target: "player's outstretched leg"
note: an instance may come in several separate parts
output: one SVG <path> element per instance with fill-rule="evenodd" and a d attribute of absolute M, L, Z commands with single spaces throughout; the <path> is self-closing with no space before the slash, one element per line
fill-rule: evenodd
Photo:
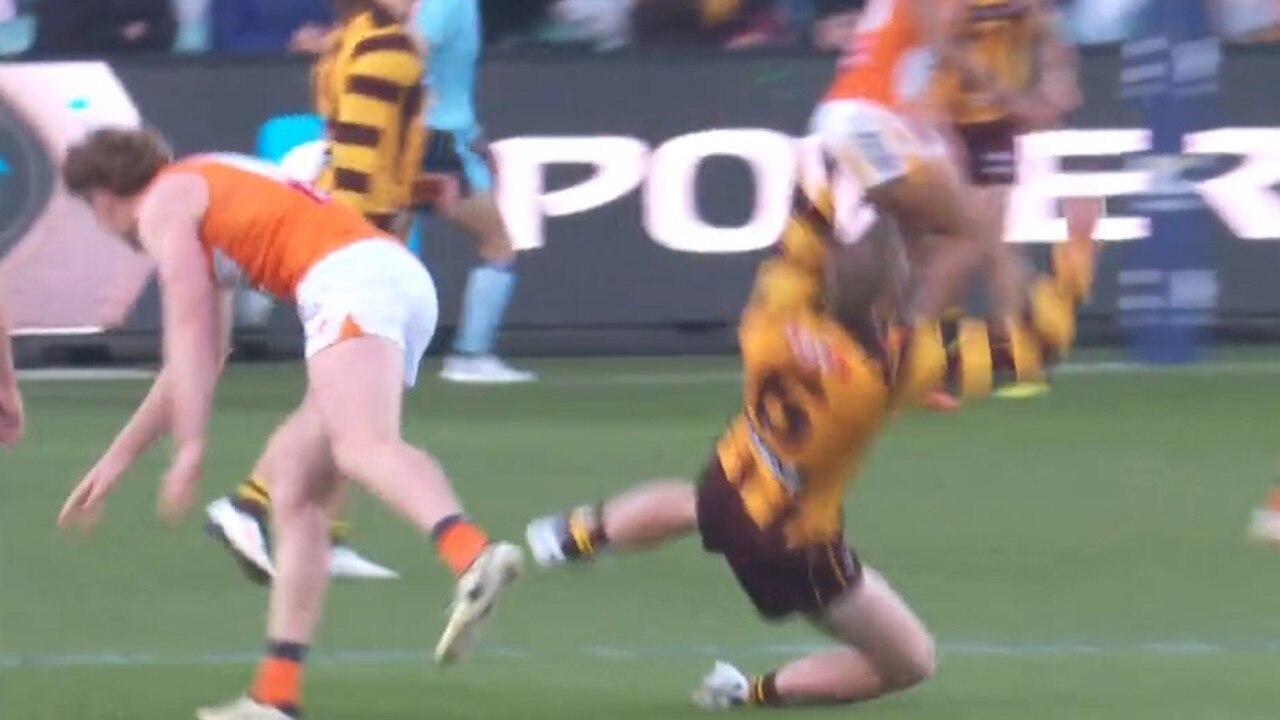
<path fill-rule="evenodd" d="M 458 580 L 450 618 L 436 651 L 437 662 L 452 663 L 467 652 L 481 624 L 489 617 L 506 587 L 517 579 L 523 568 L 523 552 L 510 543 L 491 542 L 485 532 L 465 515 L 444 472 L 431 456 L 403 441 L 400 428 L 405 359 L 400 346 L 379 336 L 364 335 L 330 346 L 308 359 L 309 378 L 331 443 L 338 471 L 365 486 L 368 490 L 434 540 L 442 559 Z"/>
<path fill-rule="evenodd" d="M 335 473 L 322 421 L 315 404 L 307 401 L 275 431 L 263 456 L 263 465 L 277 479 L 275 505 L 272 516 L 277 544 L 277 573 L 272 586 L 268 614 L 266 651 L 256 671 L 250 690 L 241 698 L 224 706 L 205 708 L 197 711 L 198 720 L 282 720 L 299 717 L 302 702 L 301 691 L 305 657 L 321 617 L 329 579 L 325 561 L 329 548 L 325 510 L 333 492 Z"/>
<path fill-rule="evenodd" d="M 649 548 L 669 540 L 685 536 L 697 529 L 697 502 L 695 487 L 686 481 L 658 480 L 640 485 L 604 503 L 579 506 L 564 512 L 535 519 L 526 528 L 526 539 L 535 561 L 545 567 L 592 560 L 607 548 L 619 550 L 637 550 Z"/>
<path fill-rule="evenodd" d="M 821 617 L 813 618 L 814 623 L 844 646 L 801 658 L 763 675 L 750 677 L 728 663 L 719 661 L 694 694 L 694 702 L 705 710 L 720 710 L 752 706 L 770 707 L 855 703 L 906 690 L 933 676 L 936 662 L 934 639 L 919 619 L 879 574 L 866 567 L 860 585 L 828 607 Z"/>

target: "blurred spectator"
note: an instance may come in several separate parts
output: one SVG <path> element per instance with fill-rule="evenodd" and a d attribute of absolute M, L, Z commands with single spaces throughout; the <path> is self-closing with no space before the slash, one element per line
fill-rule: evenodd
<path fill-rule="evenodd" d="M 582 41 L 591 43 L 597 50 L 604 51 L 617 49 L 631 43 L 630 17 L 632 10 L 632 0 L 560 0 L 552 6 L 551 15 L 557 26 L 558 34 L 557 41 Z"/>
<path fill-rule="evenodd" d="M 1131 36 L 1137 29 L 1141 14 L 1149 0 L 1071 0 L 1064 5 L 1064 13 L 1071 34 L 1079 44 L 1104 44 L 1122 42 Z"/>
<path fill-rule="evenodd" d="M 1280 0 L 1217 0 L 1218 19 L 1221 31 L 1226 39 L 1239 41 L 1262 40 L 1274 40 L 1280 24 Z"/>
<path fill-rule="evenodd" d="M 176 21 L 170 0 L 39 0 L 34 9 L 36 21 L 36 33 L 32 53 L 49 56 L 91 56 L 138 52 L 168 51 L 172 49 L 176 33 Z"/>
<path fill-rule="evenodd" d="M 178 36 L 175 46 L 176 50 L 184 52 L 204 51 L 208 47 L 208 24 L 209 0 L 172 0 L 178 24 Z"/>
<path fill-rule="evenodd" d="M 0 0 L 0 23 L 12 21 L 16 16 L 17 14 L 17 9 L 14 0 Z"/>
<path fill-rule="evenodd" d="M 635 0 L 632 17 L 632 27 L 637 42 L 644 45 L 677 45 L 716 44 L 731 48 L 744 48 L 768 44 L 781 34 L 781 25 L 772 0 Z"/>
<path fill-rule="evenodd" d="M 323 40 L 334 20 L 331 0 L 210 0 L 210 49 L 215 52 L 228 53 L 282 53 L 288 51 L 307 53 L 319 52 L 323 46 Z"/>
<path fill-rule="evenodd" d="M 860 15 L 856 9 L 843 9 L 833 6 L 815 22 L 811 35 L 812 45 L 822 51 L 841 53 L 846 51 L 849 47 Z"/>
<path fill-rule="evenodd" d="M 483 0 L 482 5 L 483 39 L 486 46 L 505 45 L 529 39 L 537 28 L 547 19 L 555 0 Z"/>

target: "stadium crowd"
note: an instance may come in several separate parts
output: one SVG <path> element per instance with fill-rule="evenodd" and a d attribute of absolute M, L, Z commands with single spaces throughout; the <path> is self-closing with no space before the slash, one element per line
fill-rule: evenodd
<path fill-rule="evenodd" d="M 44 57 L 105 55 L 142 52 L 202 52 L 230 54 L 316 53 L 333 18 L 330 0 L 17 0 L 0 0 L 0 54 Z M 865 0 L 484 0 L 486 45 L 553 44 L 609 50 L 630 46 L 717 46 L 733 49 L 767 46 L 837 48 Z M 1071 35 L 1083 44 L 1114 43 L 1128 35 L 1145 0 L 1060 0 Z M 1280 39 L 1280 0 L 1216 0 L 1225 35 L 1240 41 Z"/>

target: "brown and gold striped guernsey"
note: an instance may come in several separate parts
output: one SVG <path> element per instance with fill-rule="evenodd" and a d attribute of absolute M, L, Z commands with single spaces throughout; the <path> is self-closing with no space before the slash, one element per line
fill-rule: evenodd
<path fill-rule="evenodd" d="M 328 49 L 317 62 L 313 72 L 316 110 L 326 122 L 329 143 L 325 166 L 316 185 L 364 213 L 372 222 L 386 229 L 408 204 L 411 185 L 418 174 L 425 141 L 423 85 L 424 59 L 404 25 L 378 10 L 368 10 L 353 17 L 331 35 Z"/>

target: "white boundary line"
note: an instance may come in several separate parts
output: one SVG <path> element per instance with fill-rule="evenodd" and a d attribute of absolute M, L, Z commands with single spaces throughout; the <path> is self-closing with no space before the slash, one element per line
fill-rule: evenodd
<path fill-rule="evenodd" d="M 33 368 L 18 370 L 19 381 L 30 382 L 87 381 L 108 381 L 153 379 L 156 374 L 152 371 L 130 368 Z"/>
<path fill-rule="evenodd" d="M 1138 657 L 1271 656 L 1280 654 L 1280 640 L 1245 642 L 1216 642 L 1188 639 L 1172 639 L 1129 643 L 1073 642 L 1069 641 L 1044 643 L 954 642 L 941 644 L 940 651 L 944 656 L 1033 658 L 1038 657 Z M 636 646 L 590 645 L 567 650 L 534 651 L 526 648 L 496 645 L 478 647 L 475 653 L 492 658 L 544 662 L 560 660 L 635 662 L 680 659 L 692 660 L 743 657 L 787 657 L 804 655 L 831 646 L 808 644 L 769 644 L 733 647 L 706 645 Z M 260 657 L 260 651 L 198 653 L 72 653 L 68 654 L 0 655 L 0 669 L 118 668 L 238 666 L 255 663 Z M 389 665 L 427 663 L 433 654 L 426 649 L 340 650 L 314 653 L 308 661 L 325 665 Z"/>

